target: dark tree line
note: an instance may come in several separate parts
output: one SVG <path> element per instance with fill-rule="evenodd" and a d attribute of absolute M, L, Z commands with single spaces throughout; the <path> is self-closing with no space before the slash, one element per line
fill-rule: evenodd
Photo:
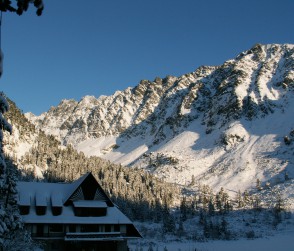
<path fill-rule="evenodd" d="M 87 157 L 82 153 L 77 152 L 70 144 L 64 148 L 61 147 L 59 142 L 52 136 L 47 136 L 41 131 L 36 141 L 38 142 L 36 146 L 32 147 L 29 153 L 25 154 L 20 161 L 21 166 L 28 167 L 25 173 L 27 179 L 31 179 L 35 177 L 34 170 L 29 168 L 35 166 L 46 171 L 43 173 L 45 181 L 51 182 L 58 181 L 65 181 L 70 182 L 75 180 L 87 172 L 92 172 L 100 184 L 108 194 L 127 214 L 130 218 L 143 221 L 152 219 L 157 220 L 160 218 L 156 213 L 163 210 L 164 205 L 170 207 L 173 203 L 175 198 L 179 197 L 180 190 L 177 186 L 164 182 L 152 175 L 140 169 L 134 169 L 113 164 L 98 157 Z"/>
<path fill-rule="evenodd" d="M 4 154 L 3 146 L 3 142 L 4 132 L 12 133 L 12 127 L 5 117 L 3 115 L 9 111 L 9 104 L 6 99 L 5 95 L 2 92 L 0 95 L 0 250 L 25 250 L 31 250 L 31 239 L 27 236 L 25 231 L 23 231 L 23 224 L 21 218 L 19 214 L 17 202 L 17 194 L 16 186 L 18 178 L 18 172 L 14 165 L 9 160 Z"/>

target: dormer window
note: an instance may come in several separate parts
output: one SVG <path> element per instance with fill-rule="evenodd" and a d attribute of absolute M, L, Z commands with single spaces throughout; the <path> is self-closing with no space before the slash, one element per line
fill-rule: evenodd
<path fill-rule="evenodd" d="M 30 210 L 31 201 L 30 196 L 29 194 L 21 193 L 20 194 L 18 203 L 19 207 L 19 210 L 21 215 L 25 215 L 29 214 Z"/>
<path fill-rule="evenodd" d="M 106 216 L 107 212 L 107 206 L 106 202 L 102 201 L 84 200 L 80 200 L 78 201 L 74 201 L 73 204 L 74 208 L 75 216 L 85 217 L 94 216 Z"/>
<path fill-rule="evenodd" d="M 44 206 L 36 206 L 36 214 L 39 215 L 45 215 L 46 213 L 46 207 Z"/>
<path fill-rule="evenodd" d="M 61 215 L 63 206 L 62 197 L 60 193 L 54 192 L 53 194 L 52 192 L 51 199 L 51 206 L 52 214 L 55 216 Z"/>
<path fill-rule="evenodd" d="M 61 215 L 62 211 L 62 207 L 53 207 L 52 205 L 52 214 L 55 216 Z"/>
<path fill-rule="evenodd" d="M 47 199 L 45 195 L 44 197 L 44 193 L 38 192 L 35 197 L 36 201 L 36 214 L 39 215 L 44 215 L 46 214 L 47 204 Z"/>
<path fill-rule="evenodd" d="M 19 205 L 19 210 L 21 215 L 25 215 L 29 214 L 30 210 L 30 206 L 23 205 Z"/>

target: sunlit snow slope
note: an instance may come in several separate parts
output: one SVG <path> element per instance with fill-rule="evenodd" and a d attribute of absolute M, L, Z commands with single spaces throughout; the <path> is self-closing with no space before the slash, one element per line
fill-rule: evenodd
<path fill-rule="evenodd" d="M 280 45 L 276 44 L 266 45 L 257 45 L 219 66 L 201 66 L 193 72 L 179 77 L 168 76 L 163 79 L 157 78 L 153 81 L 142 80 L 136 87 L 117 92 L 113 95 L 96 98 L 91 96 L 84 97 L 81 101 L 63 100 L 57 107 L 53 107 L 47 112 L 38 117 L 31 114 L 26 115 L 36 126 L 49 134 L 54 134 L 65 144 L 71 143 L 79 150 L 88 155 L 97 155 L 114 162 L 146 169 L 169 181 L 187 185 L 195 181 L 209 184 L 218 190 L 221 186 L 235 191 L 255 186 L 257 178 L 274 186 L 294 177 L 294 116 L 294 46 L 288 44 Z M 290 191 L 288 196 L 294 196 Z"/>

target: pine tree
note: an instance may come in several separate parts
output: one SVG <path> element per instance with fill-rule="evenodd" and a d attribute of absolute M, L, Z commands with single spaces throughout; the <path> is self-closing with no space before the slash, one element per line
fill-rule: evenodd
<path fill-rule="evenodd" d="M 0 147 L 1 151 L 0 156 L 0 223 L 0 250 L 14 251 L 19 250 L 25 250 L 23 251 L 32 250 L 33 244 L 31 238 L 23 228 L 23 224 L 20 216 L 18 211 L 17 198 L 17 193 L 16 186 L 19 174 L 17 167 L 13 163 L 11 159 L 4 155 L 3 150 L 3 131 L 12 132 L 12 127 L 3 116 L 4 112 L 8 111 L 9 107 L 8 103 L 3 93 L 0 96 L 0 120 L 1 125 L 0 136 L 1 134 Z"/>
<path fill-rule="evenodd" d="M 205 225 L 207 220 L 206 219 L 206 214 L 205 214 L 203 209 L 201 209 L 199 215 L 199 224 L 201 225 Z"/>
<path fill-rule="evenodd" d="M 149 245 L 148 251 L 154 251 L 151 243 Z"/>
<path fill-rule="evenodd" d="M 274 210 L 278 213 L 279 213 L 285 209 L 285 201 L 280 192 L 279 191 L 276 195 L 276 203 L 274 207 Z"/>
<path fill-rule="evenodd" d="M 190 186 L 194 186 L 196 182 L 195 176 L 193 174 L 191 177 L 191 181 Z"/>
<path fill-rule="evenodd" d="M 181 217 L 181 221 L 186 221 L 187 219 L 187 206 L 186 197 L 184 196 L 181 201 L 180 208 Z"/>
<path fill-rule="evenodd" d="M 289 179 L 289 175 L 287 171 L 285 171 L 284 176 L 285 181 L 288 181 Z"/>
<path fill-rule="evenodd" d="M 230 231 L 228 229 L 228 223 L 223 216 L 220 226 L 220 231 L 223 236 L 223 238 L 227 240 L 231 238 L 230 233 Z"/>
<path fill-rule="evenodd" d="M 209 238 L 210 236 L 210 228 L 208 223 L 206 222 L 208 221 L 205 221 L 203 227 L 203 235 L 205 238 Z"/>
<path fill-rule="evenodd" d="M 256 181 L 256 189 L 260 191 L 261 190 L 262 190 L 261 186 L 261 182 L 258 178 Z"/>
<path fill-rule="evenodd" d="M 256 196 L 253 196 L 253 207 L 254 209 L 259 211 L 260 209 L 261 211 L 261 200 L 259 196 L 258 195 L 254 195 Z"/>
<path fill-rule="evenodd" d="M 237 204 L 237 208 L 239 208 L 239 209 L 244 207 L 244 203 L 241 191 L 239 189 L 238 192 L 236 196 L 236 200 L 235 198 Z"/>
<path fill-rule="evenodd" d="M 5 239 L 9 234 L 10 231 L 9 226 L 12 225 L 10 215 L 9 200 L 8 195 L 13 188 L 13 184 L 10 180 L 8 176 L 6 164 L 4 155 L 3 150 L 3 130 L 7 131 L 12 133 L 12 127 L 3 116 L 4 113 L 8 111 L 9 107 L 8 103 L 5 98 L 3 92 L 0 95 L 0 227 L 1 225 L 0 232 L 0 248 L 2 248 Z"/>
<path fill-rule="evenodd" d="M 167 203 L 165 201 L 164 206 L 162 220 L 163 225 L 162 226 L 163 233 L 174 233 L 175 231 L 175 222 L 173 217 L 170 213 Z"/>
<path fill-rule="evenodd" d="M 243 194 L 243 201 L 245 206 L 249 205 L 250 200 L 250 196 L 247 190 L 245 190 Z"/>
<path fill-rule="evenodd" d="M 158 199 L 156 199 L 154 205 L 155 203 L 154 207 L 153 212 L 154 210 L 154 222 L 158 223 L 159 222 L 162 220 L 162 215 L 161 210 L 162 212 L 162 206 Z"/>
<path fill-rule="evenodd" d="M 0 250 L 31 250 L 33 245 L 31 239 L 23 229 L 23 224 L 20 217 L 17 204 L 17 191 L 16 189 L 18 173 L 17 167 L 13 165 L 11 160 L 5 158 L 3 151 L 3 131 L 7 131 L 12 134 L 12 127 L 2 115 L 9 110 L 9 106 L 3 93 L 1 93 L 0 96 Z"/>
<path fill-rule="evenodd" d="M 210 215 L 214 215 L 215 213 L 215 208 L 213 198 L 211 197 L 209 201 L 208 208 L 208 214 Z"/>
<path fill-rule="evenodd" d="M 185 233 L 183 223 L 180 219 L 177 231 L 177 236 L 180 237 L 184 236 Z"/>
<path fill-rule="evenodd" d="M 42 13 L 44 8 L 43 1 L 41 0 L 17 0 L 13 1 L 7 0 L 1 0 L 0 3 L 0 11 L 6 12 L 4 11 L 14 12 L 18 14 L 18 15 L 22 15 L 23 13 L 24 12 L 28 10 L 30 4 L 33 4 L 36 8 L 37 9 L 36 13 L 39 17 Z M 15 1 L 16 3 L 17 6 L 15 6 Z"/>

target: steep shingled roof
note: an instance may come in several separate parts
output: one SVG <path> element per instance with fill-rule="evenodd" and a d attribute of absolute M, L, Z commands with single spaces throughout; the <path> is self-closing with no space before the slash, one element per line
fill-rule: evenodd
<path fill-rule="evenodd" d="M 73 183 L 55 183 L 33 182 L 18 182 L 17 186 L 19 193 L 19 198 L 18 202 L 20 206 L 30 206 L 30 211 L 22 216 L 24 223 L 33 224 L 37 223 L 44 224 L 124 224 L 135 229 L 131 220 L 120 211 L 111 201 L 105 193 L 95 178 L 91 173 L 87 173 Z M 79 207 L 100 208 L 107 208 L 107 214 L 103 216 L 90 216 L 84 217 L 76 216 L 74 210 L 75 205 Z M 76 199 L 75 194 L 80 190 L 84 190 L 84 199 Z M 36 210 L 38 206 L 46 207 L 45 213 L 42 215 L 38 214 Z M 62 209 L 58 215 L 53 214 L 54 207 L 61 207 Z M 132 237 L 141 237 L 141 236 L 136 229 L 137 234 Z"/>

